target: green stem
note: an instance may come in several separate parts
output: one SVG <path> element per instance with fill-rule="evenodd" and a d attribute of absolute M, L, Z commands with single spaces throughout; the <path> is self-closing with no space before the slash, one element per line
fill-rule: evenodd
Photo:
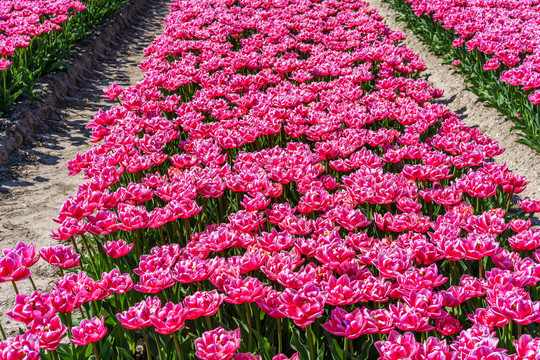
<path fill-rule="evenodd" d="M 69 312 L 65 315 L 67 316 L 68 328 L 68 332 L 71 339 L 72 337 L 72 317 L 71 312 Z M 72 341 L 71 344 L 72 354 L 75 355 L 75 345 Z"/>
<path fill-rule="evenodd" d="M 279 317 L 277 320 L 278 344 L 278 354 L 281 354 L 282 352 L 282 327 L 281 320 Z"/>
<path fill-rule="evenodd" d="M 206 324 L 208 328 L 208 332 L 209 331 L 213 329 L 213 324 L 212 326 L 211 320 L 209 316 L 205 316 Z"/>
<path fill-rule="evenodd" d="M 96 344 L 96 342 L 93 342 L 92 344 L 94 355 L 96 360 L 100 360 L 99 354 L 98 351 Z"/>
<path fill-rule="evenodd" d="M 37 288 L 33 280 L 32 276 L 29 276 L 29 279 L 31 283 L 34 290 L 37 291 Z"/>
<path fill-rule="evenodd" d="M 2 325 L 1 324 L 0 322 L 0 332 L 2 335 L 4 342 L 7 338 L 5 332 Z"/>
<path fill-rule="evenodd" d="M 140 229 L 137 229 L 136 232 L 136 236 L 135 245 L 137 253 L 137 257 L 140 257 L 142 253 L 141 246 L 140 241 L 141 243 L 141 240 Z"/>
<path fill-rule="evenodd" d="M 260 314 L 257 306 L 254 306 L 253 309 L 253 314 L 255 318 L 257 332 L 260 334 L 261 333 L 261 329 Z"/>
<path fill-rule="evenodd" d="M 176 350 L 179 360 L 180 360 L 184 359 L 182 357 L 180 345 L 177 337 L 176 333 L 173 333 L 172 336 L 175 344 Z"/>
<path fill-rule="evenodd" d="M 15 291 L 18 296 L 19 292 L 19 291 L 15 282 L 16 281 L 11 281 Z"/>
<path fill-rule="evenodd" d="M 244 307 L 247 319 L 248 326 L 249 330 L 248 345 L 248 351 L 251 351 L 252 347 L 253 339 L 253 330 L 251 320 L 251 316 L 249 307 L 247 303 L 244 303 Z"/>
<path fill-rule="evenodd" d="M 116 313 L 120 313 L 119 299 L 119 295 L 116 293 L 114 293 L 115 303 L 115 307 Z"/>
<path fill-rule="evenodd" d="M 147 336 L 146 331 L 144 328 L 141 328 L 142 333 L 146 348 L 147 359 L 150 360 L 152 359 L 150 347 L 149 341 Z"/>
<path fill-rule="evenodd" d="M 479 259 L 479 279 L 482 279 L 483 277 L 483 264 L 484 258 L 480 258 L 482 259 Z"/>
<path fill-rule="evenodd" d="M 316 359 L 315 356 L 314 345 L 312 333 L 311 328 L 311 323 L 306 329 L 307 333 L 309 350 L 310 352 L 310 360 L 314 360 Z"/>
<path fill-rule="evenodd" d="M 191 228 L 189 218 L 185 218 L 184 221 L 185 230 L 186 234 L 186 242 L 188 242 L 190 241 L 191 233 Z"/>

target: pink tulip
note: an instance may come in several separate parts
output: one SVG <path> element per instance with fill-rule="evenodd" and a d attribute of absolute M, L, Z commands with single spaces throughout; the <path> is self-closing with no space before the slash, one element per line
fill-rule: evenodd
<path fill-rule="evenodd" d="M 161 334 L 170 334 L 179 330 L 183 327 L 186 319 L 186 309 L 183 308 L 182 304 L 174 304 L 168 301 L 164 307 L 156 309 L 153 313 L 150 314 L 150 319 L 151 323 L 155 326 L 157 332 Z"/>
<path fill-rule="evenodd" d="M 105 245 L 102 245 L 102 247 L 107 254 L 108 255 L 113 258 L 118 258 L 127 255 L 132 249 L 134 245 L 133 243 L 131 244 L 127 244 L 125 240 L 121 239 L 120 240 L 114 241 L 107 241 Z"/>
<path fill-rule="evenodd" d="M 81 255 L 72 253 L 73 246 L 55 245 L 57 246 L 43 247 L 41 248 L 39 253 L 42 258 L 50 264 L 66 269 L 75 267 L 75 266 L 79 265 Z"/>
<path fill-rule="evenodd" d="M 90 344 L 98 341 L 106 335 L 107 329 L 104 324 L 104 316 L 100 320 L 97 316 L 92 319 L 85 319 L 81 321 L 79 326 L 72 328 L 72 337 L 71 341 L 75 344 L 82 346 Z"/>
<path fill-rule="evenodd" d="M 232 331 L 227 331 L 221 327 L 210 331 L 204 332 L 201 337 L 195 340 L 196 357 L 202 360 L 227 360 L 233 358 L 234 354 L 239 348 L 241 343 L 240 334 L 240 328 Z"/>

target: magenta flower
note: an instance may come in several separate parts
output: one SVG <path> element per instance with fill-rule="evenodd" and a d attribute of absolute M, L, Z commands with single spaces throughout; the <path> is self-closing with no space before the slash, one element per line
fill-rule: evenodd
<path fill-rule="evenodd" d="M 156 310 L 160 309 L 161 305 L 160 299 L 157 296 L 153 298 L 149 297 L 145 300 L 132 306 L 127 310 L 121 313 L 116 314 L 117 317 L 122 326 L 128 329 L 138 329 L 151 326 L 152 324 L 150 317 L 150 315 L 154 314 Z"/>
<path fill-rule="evenodd" d="M 4 58 L 0 58 L 0 71 L 4 71 L 5 70 L 10 66 L 12 65 L 12 61 L 10 61 Z"/>
<path fill-rule="evenodd" d="M 249 303 L 256 302 L 263 298 L 267 292 L 265 284 L 256 278 L 251 277 L 241 278 L 234 278 L 230 277 L 224 284 L 223 287 L 228 296 L 224 301 L 235 304 Z"/>
<path fill-rule="evenodd" d="M 115 268 L 108 273 L 104 272 L 102 275 L 102 280 L 98 281 L 98 285 L 104 290 L 119 294 L 125 293 L 133 288 L 134 284 L 129 274 L 121 274 L 117 268 Z"/>
<path fill-rule="evenodd" d="M 31 274 L 30 270 L 23 265 L 24 261 L 23 255 L 19 253 L 14 251 L 10 251 L 4 256 L 0 260 L 0 282 L 13 281 L 17 281 L 27 279 Z"/>
<path fill-rule="evenodd" d="M 43 317 L 48 318 L 53 314 L 55 309 L 52 304 L 52 298 L 50 293 L 43 294 L 36 291 L 32 295 L 20 294 L 16 295 L 14 309 L 6 314 L 9 318 L 19 322 L 23 322 L 27 326 L 31 326 L 34 319 Z"/>
<path fill-rule="evenodd" d="M 241 342 L 240 333 L 240 328 L 232 331 L 227 331 L 221 327 L 218 328 L 210 331 L 204 332 L 201 337 L 195 340 L 196 357 L 202 360 L 228 360 L 232 358 L 240 346 Z"/>
<path fill-rule="evenodd" d="M 183 301 L 184 307 L 186 311 L 186 319 L 190 320 L 194 320 L 202 316 L 211 316 L 217 313 L 219 307 L 222 303 L 224 298 L 224 294 L 220 294 L 215 290 L 208 292 L 197 292 L 192 295 L 186 296 Z"/>
<path fill-rule="evenodd" d="M 73 253 L 73 246 L 55 245 L 57 246 L 42 247 L 39 252 L 40 256 L 47 262 L 52 265 L 60 267 L 65 269 L 72 268 L 78 265 L 80 260 L 80 255 Z"/>
<path fill-rule="evenodd" d="M 30 331 L 28 331 L 22 335 L 17 335 L 0 342 L 0 359 L 5 360 L 19 359 L 30 360 L 40 360 L 40 346 L 38 337 Z"/>
<path fill-rule="evenodd" d="M 186 319 L 186 311 L 181 304 L 175 304 L 171 302 L 167 302 L 163 308 L 157 308 L 154 312 L 150 314 L 150 319 L 151 323 L 155 326 L 156 332 L 163 334 L 170 334 L 179 330 L 183 327 Z"/>
<path fill-rule="evenodd" d="M 285 355 L 281 354 L 274 356 L 272 360 L 299 360 L 299 354 L 298 352 L 294 354 L 290 357 L 290 358 Z"/>
<path fill-rule="evenodd" d="M 329 332 L 334 335 L 341 336 L 351 339 L 359 337 L 360 335 L 367 334 L 377 333 L 379 329 L 375 322 L 371 317 L 369 310 L 366 308 L 358 308 L 349 313 L 337 306 L 336 308 L 332 310 L 330 321 L 323 324 L 323 327 Z"/>
<path fill-rule="evenodd" d="M 29 268 L 36 263 L 39 259 L 39 254 L 36 253 L 36 248 L 34 242 L 27 245 L 23 242 L 19 242 L 14 249 L 4 249 L 3 251 L 4 255 L 6 255 L 13 251 L 21 255 L 22 257 L 22 265 Z"/>
<path fill-rule="evenodd" d="M 104 316 L 100 320 L 97 316 L 92 319 L 85 319 L 81 321 L 79 326 L 72 328 L 72 337 L 71 341 L 75 344 L 83 346 L 91 343 L 96 342 L 105 336 L 107 329 L 104 324 Z"/>
<path fill-rule="evenodd" d="M 386 341 L 379 341 L 375 342 L 375 346 L 381 356 L 379 360 L 403 360 L 408 359 L 412 360 L 418 352 L 420 348 L 420 344 L 416 342 L 413 333 L 409 332 L 402 335 L 394 331 L 392 331 Z"/>
<path fill-rule="evenodd" d="M 293 320 L 295 324 L 301 327 L 306 327 L 315 321 L 324 311 L 324 306 L 326 299 L 326 295 L 318 288 L 311 283 L 298 290 L 287 289 L 280 295 L 279 300 L 281 303 L 279 310 L 282 314 Z"/>
<path fill-rule="evenodd" d="M 118 258 L 127 255 L 132 249 L 134 245 L 133 243 L 131 244 L 127 244 L 125 240 L 121 239 L 120 240 L 114 241 L 107 241 L 105 245 L 101 245 L 104 250 L 107 254 L 108 255 L 113 258 Z"/>
<path fill-rule="evenodd" d="M 42 349 L 53 351 L 57 348 L 61 341 L 68 328 L 63 324 L 58 316 L 55 315 L 51 317 L 39 317 L 35 319 L 32 323 L 31 332 L 38 337 L 40 346 L 41 350 Z"/>
<path fill-rule="evenodd" d="M 260 355 L 254 355 L 251 353 L 238 353 L 234 355 L 234 360 L 262 360 L 262 356 Z"/>

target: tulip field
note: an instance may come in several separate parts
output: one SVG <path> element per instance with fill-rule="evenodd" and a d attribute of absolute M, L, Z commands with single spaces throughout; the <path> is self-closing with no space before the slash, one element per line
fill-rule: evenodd
<path fill-rule="evenodd" d="M 58 212 L 50 246 L 42 247 L 23 241 L 0 256 L 0 283 L 17 291 L 13 309 L 5 315 L 19 324 L 20 334 L 9 338 L 1 327 L 0 360 L 30 359 L 283 360 L 401 360 L 537 360 L 540 352 L 540 231 L 531 224 L 535 213 L 540 212 L 540 199 L 517 198 L 529 182 L 496 160 L 504 151 L 497 142 L 468 126 L 437 99 L 444 93 L 419 77 L 426 67 L 420 56 L 401 44 L 406 35 L 390 29 L 376 10 L 360 0 L 172 0 L 164 31 L 145 49 L 144 80 L 128 87 L 112 83 L 103 93 L 113 104 L 88 119 L 93 147 L 67 163 L 69 175 L 84 174 L 84 181 Z M 35 288 L 31 268 L 39 260 L 58 267 L 59 277 L 48 291 Z M 18 285 L 25 281 L 34 285 L 33 293 L 20 293 Z M 536 98 L 523 90 L 526 107 L 536 106 Z M 432 2 L 408 0 L 425 10 Z"/>
<path fill-rule="evenodd" d="M 72 44 L 90 34 L 92 27 L 99 23 L 103 18 L 113 13 L 127 1 L 123 0 L 1 0 L 0 5 L 0 71 L 2 76 L 0 82 L 0 113 L 6 113 L 12 104 L 24 93 L 34 97 L 33 90 L 37 79 L 43 74 L 60 69 L 66 69 L 66 64 L 62 59 L 70 55 Z"/>
<path fill-rule="evenodd" d="M 470 89 L 513 120 L 517 131 L 521 137 L 520 142 L 540 151 L 540 63 L 540 43 L 538 39 L 540 32 L 538 16 L 538 0 L 511 0 L 507 1 L 487 0 L 466 0 L 462 1 L 444 0 L 385 0 L 401 13 L 402 17 L 414 32 L 435 51 L 442 54 L 465 75 L 472 85 Z"/>

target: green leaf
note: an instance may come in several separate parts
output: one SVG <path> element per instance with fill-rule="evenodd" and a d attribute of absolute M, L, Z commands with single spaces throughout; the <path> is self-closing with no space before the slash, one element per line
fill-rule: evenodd
<path fill-rule="evenodd" d="M 324 336 L 330 350 L 332 357 L 333 360 L 343 360 L 345 359 L 345 355 L 342 348 L 339 344 L 335 336 Z"/>
<path fill-rule="evenodd" d="M 299 329 L 293 325 L 291 327 L 291 335 L 292 335 L 290 344 L 293 349 L 299 353 L 300 360 L 301 359 L 310 359 L 310 355 L 309 353 L 308 346 L 300 341 L 300 337 L 301 338 Z"/>
<path fill-rule="evenodd" d="M 119 354 L 122 358 L 132 360 L 133 358 L 132 354 L 128 351 L 125 349 L 120 347 L 116 347 L 116 349 Z"/>

